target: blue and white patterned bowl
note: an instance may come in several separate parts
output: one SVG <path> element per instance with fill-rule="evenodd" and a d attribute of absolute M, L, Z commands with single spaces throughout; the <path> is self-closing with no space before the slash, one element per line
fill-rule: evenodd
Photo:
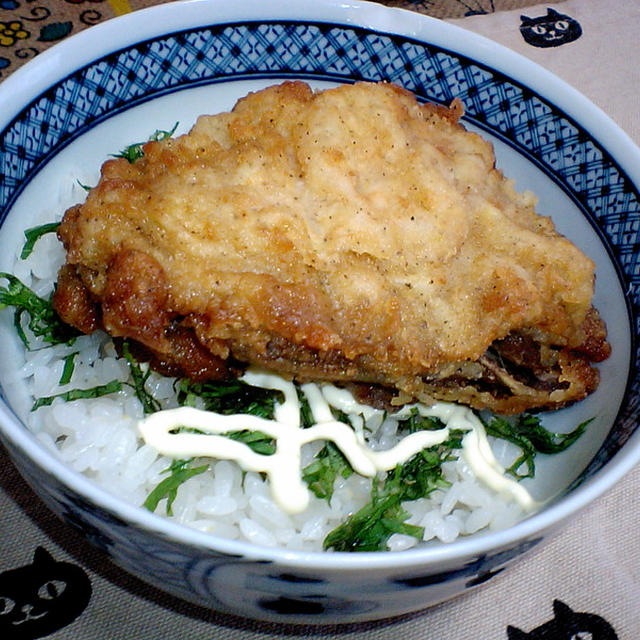
<path fill-rule="evenodd" d="M 197 0 L 171 3 L 118 18 L 82 32 L 45 52 L 0 84 L 0 238 L 2 271 L 36 198 L 46 203 L 50 167 L 72 158 L 89 163 L 157 128 L 169 128 L 179 119 L 187 129 L 197 114 L 225 109 L 246 92 L 289 78 L 302 78 L 317 86 L 363 80 L 396 82 L 423 99 L 447 104 L 456 96 L 466 104 L 465 122 L 495 142 L 499 162 L 522 188 L 532 188 L 540 197 L 540 211 L 552 214 L 558 227 L 595 259 L 598 266 L 596 301 L 608 324 L 615 354 L 602 368 L 602 388 L 584 403 L 553 417 L 560 427 L 586 416 L 598 415 L 589 436 L 570 452 L 563 465 L 548 468 L 545 492 L 569 490 L 539 513 L 505 531 L 399 553 L 377 554 L 307 553 L 262 548 L 190 530 L 120 501 L 57 461 L 19 421 L 3 390 L 0 412 L 0 436 L 21 473 L 51 509 L 80 530 L 126 570 L 168 592 L 210 608 L 264 620 L 312 623 L 337 623 L 382 618 L 418 610 L 454 596 L 490 579 L 618 481 L 640 458 L 640 436 L 636 432 L 640 386 L 637 335 L 640 271 L 640 152 L 620 130 L 592 104 L 549 73 L 489 41 L 442 22 L 373 4 L 330 0 L 227 3 Z"/>

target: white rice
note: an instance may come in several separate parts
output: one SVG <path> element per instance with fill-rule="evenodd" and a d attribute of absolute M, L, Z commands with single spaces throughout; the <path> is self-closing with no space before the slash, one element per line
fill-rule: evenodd
<path fill-rule="evenodd" d="M 272 500 L 267 482 L 259 473 L 244 473 L 237 465 L 226 460 L 206 460 L 211 466 L 205 473 L 193 477 L 180 486 L 169 517 L 166 513 L 166 499 L 160 502 L 157 512 L 196 529 L 229 538 L 246 540 L 259 545 L 284 547 L 300 550 L 320 550 L 327 534 L 370 500 L 371 481 L 355 474 L 346 479 L 338 477 L 330 503 L 312 496 L 308 509 L 301 515 L 288 515 Z M 136 426 L 144 412 L 132 388 L 125 384 L 118 393 L 94 399 L 68 402 L 58 399 L 51 404 L 22 416 L 43 443 L 71 467 L 129 503 L 141 505 L 155 486 L 165 478 L 171 459 L 158 453 L 141 439 Z M 480 483 L 462 459 L 443 463 L 443 474 L 451 486 L 434 491 L 428 498 L 403 504 L 410 514 L 409 523 L 424 527 L 424 541 L 450 542 L 461 536 L 507 527 L 523 516 L 521 508 Z M 24 353 L 24 364 L 7 375 L 3 383 L 24 385 L 31 399 L 54 395 L 76 388 L 90 388 L 117 379 L 123 382 L 129 379 L 129 370 L 125 360 L 118 358 L 110 338 L 99 332 L 93 335 L 80 337 L 71 345 L 39 346 Z M 40 239 L 33 254 L 26 260 L 17 260 L 14 274 L 38 294 L 45 296 L 51 292 L 60 264 L 64 261 L 63 251 L 53 233 Z M 176 407 L 173 380 L 151 373 L 146 388 L 167 408 Z M 397 422 L 388 419 L 375 425 L 374 446 L 383 450 L 397 441 Z M 396 534 L 389 541 L 390 550 L 405 550 L 419 543 L 414 537 Z M 73 375 L 68 385 L 59 385 L 65 357 L 76 352 Z M 316 442 L 303 450 L 303 465 L 308 462 L 321 445 Z"/>

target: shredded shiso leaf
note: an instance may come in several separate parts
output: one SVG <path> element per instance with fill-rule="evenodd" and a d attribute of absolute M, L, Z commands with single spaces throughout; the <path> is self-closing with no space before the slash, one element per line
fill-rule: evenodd
<path fill-rule="evenodd" d="M 284 401 L 281 391 L 253 387 L 240 380 L 195 382 L 183 379 L 178 383 L 178 403 L 183 406 L 195 406 L 196 399 L 202 400 L 204 410 L 229 415 L 241 413 L 253 415 L 272 420 L 276 403 Z"/>
<path fill-rule="evenodd" d="M 523 453 L 505 470 L 517 479 L 531 478 L 535 477 L 535 458 L 537 453 L 550 454 L 560 453 L 568 448 L 582 435 L 593 418 L 581 423 L 573 430 L 566 434 L 550 432 L 542 426 L 539 416 L 524 413 L 518 416 L 512 421 L 496 416 L 484 422 L 485 429 L 488 435 L 506 440 L 518 446 Z M 524 467 L 524 472 L 519 471 Z"/>
<path fill-rule="evenodd" d="M 145 384 L 148 379 L 151 372 L 150 368 L 146 364 L 144 370 L 142 365 L 135 360 L 131 354 L 128 342 L 125 340 L 122 344 L 122 352 L 128 364 L 131 376 L 133 382 L 132 386 L 136 395 L 142 406 L 144 414 L 147 415 L 155 412 L 161 410 L 161 404 L 145 389 Z"/>
<path fill-rule="evenodd" d="M 144 143 L 151 141 L 160 141 L 171 138 L 180 123 L 176 122 L 171 130 L 157 130 L 144 142 L 134 143 L 128 146 L 118 153 L 111 156 L 113 157 L 126 159 L 129 163 L 133 163 L 144 156 Z"/>
<path fill-rule="evenodd" d="M 51 396 L 41 397 L 36 400 L 32 406 L 31 411 L 35 411 L 41 407 L 51 405 L 55 399 L 59 398 L 66 402 L 84 399 L 96 398 L 118 392 L 122 389 L 122 383 L 116 379 L 106 384 L 86 389 L 75 389 Z"/>
<path fill-rule="evenodd" d="M 370 502 L 354 514 L 350 515 L 344 523 L 333 530 L 324 540 L 323 548 L 338 551 L 380 551 L 388 549 L 388 539 L 395 533 L 409 535 L 421 540 L 424 534 L 424 528 L 405 523 L 410 514 L 402 507 L 403 503 L 426 497 L 436 489 L 449 486 L 442 473 L 442 463 L 451 459 L 453 450 L 461 448 L 463 432 L 458 430 L 452 430 L 449 438 L 441 444 L 425 449 L 403 464 L 397 466 L 382 479 L 378 478 L 373 482 Z M 426 429 L 442 428 L 442 424 L 434 427 L 433 419 L 427 419 L 424 425 Z"/>
<path fill-rule="evenodd" d="M 70 345 L 79 334 L 77 330 L 62 322 L 51 304 L 51 300 L 40 297 L 13 275 L 0 271 L 0 279 L 8 280 L 8 286 L 4 287 L 0 286 L 0 309 L 7 307 L 14 307 L 14 325 L 21 340 L 27 349 L 31 350 L 30 341 L 25 330 L 24 322 L 35 338 L 39 338 L 43 341 L 52 345 L 66 343 Z"/>
<path fill-rule="evenodd" d="M 62 386 L 70 382 L 75 368 L 75 358 L 78 354 L 78 352 L 74 352 L 68 355 L 67 355 L 64 361 L 63 370 L 60 378 L 58 384 Z"/>
<path fill-rule="evenodd" d="M 179 486 L 195 475 L 198 475 L 204 472 L 209 468 L 208 464 L 201 465 L 196 467 L 192 466 L 192 460 L 174 460 L 166 471 L 170 473 L 168 477 L 162 480 L 149 494 L 142 505 L 147 509 L 154 512 L 163 499 L 167 498 L 166 509 L 167 515 L 172 515 L 172 505 L 175 500 Z"/>
<path fill-rule="evenodd" d="M 47 234 L 57 231 L 60 224 L 59 222 L 55 222 L 51 223 L 48 223 L 27 229 L 24 233 L 26 240 L 20 255 L 20 259 L 25 259 L 30 256 L 38 239 Z"/>
<path fill-rule="evenodd" d="M 315 457 L 314 461 L 310 463 L 302 469 L 302 476 L 310 491 L 319 498 L 323 499 L 330 503 L 334 490 L 335 482 L 338 477 L 347 478 L 353 474 L 353 470 L 351 466 L 344 455 L 336 445 L 331 442 L 327 442 Z"/>

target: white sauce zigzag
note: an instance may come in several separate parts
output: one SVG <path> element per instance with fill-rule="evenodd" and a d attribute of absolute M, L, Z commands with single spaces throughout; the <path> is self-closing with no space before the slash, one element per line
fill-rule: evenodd
<path fill-rule="evenodd" d="M 356 472 L 366 477 L 373 477 L 377 472 L 387 471 L 404 462 L 423 449 L 446 441 L 451 427 L 467 431 L 462 443 L 462 456 L 479 480 L 506 498 L 517 501 L 525 511 L 533 510 L 535 503 L 527 490 L 516 481 L 506 476 L 504 469 L 494 457 L 481 422 L 469 408 L 449 403 L 439 402 L 429 406 L 419 403 L 407 405 L 390 417 L 400 419 L 406 418 L 416 409 L 422 417 L 438 417 L 445 425 L 443 429 L 411 433 L 389 450 L 376 451 L 367 445 L 364 436 L 364 421 L 375 417 L 382 423 L 384 412 L 358 402 L 349 391 L 327 384 L 305 384 L 301 388 L 309 404 L 315 425 L 304 429 L 300 422 L 300 405 L 295 386 L 277 375 L 250 370 L 241 379 L 249 385 L 282 391 L 285 402 L 276 404 L 273 420 L 245 414 L 223 415 L 190 407 L 183 407 L 157 412 L 143 419 L 138 426 L 143 439 L 161 453 L 174 457 L 209 457 L 236 461 L 245 470 L 265 473 L 269 477 L 272 497 L 286 513 L 302 513 L 309 504 L 309 492 L 301 477 L 301 446 L 316 440 L 331 441 L 340 449 Z M 257 454 L 244 444 L 219 434 L 240 430 L 260 431 L 276 440 L 276 452 L 271 455 Z M 330 407 L 341 410 L 349 416 L 352 426 L 335 420 Z M 202 433 L 175 432 L 180 427 L 195 429 Z"/>

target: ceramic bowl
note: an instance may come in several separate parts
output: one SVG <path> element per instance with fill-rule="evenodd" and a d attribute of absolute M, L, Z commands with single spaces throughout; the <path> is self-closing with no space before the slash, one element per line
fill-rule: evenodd
<path fill-rule="evenodd" d="M 41 445 L 17 417 L 20 409 L 4 384 L 0 412 L 0 436 L 17 468 L 51 510 L 73 525 L 124 569 L 167 592 L 212 609 L 263 620 L 298 623 L 339 623 L 385 618 L 425 608 L 483 584 L 536 546 L 620 479 L 640 458 L 640 436 L 636 430 L 640 392 L 636 346 L 640 239 L 640 152 L 599 109 L 551 74 L 494 43 L 437 20 L 373 4 L 330 0 L 226 3 L 200 0 L 170 3 L 117 18 L 81 32 L 44 52 L 0 84 L 0 270 L 8 270 L 23 229 L 30 225 L 34 211 L 43 209 L 66 162 L 100 163 L 100 159 L 151 129 L 169 127 L 177 121 L 186 129 L 199 113 L 213 113 L 227 108 L 248 91 L 289 78 L 302 78 L 319 87 L 361 80 L 396 82 L 422 99 L 446 104 L 458 96 L 466 106 L 465 123 L 494 142 L 499 162 L 521 189 L 530 188 L 540 196 L 540 211 L 551 214 L 560 230 L 585 250 L 597 263 L 596 303 L 607 321 L 614 352 L 601 368 L 602 384 L 597 393 L 575 407 L 553 414 L 550 424 L 562 431 L 582 418 L 596 416 L 586 436 L 562 456 L 562 464 L 540 460 L 542 481 L 534 488 L 543 497 L 555 496 L 542 511 L 508 529 L 397 553 L 307 553 L 260 547 L 191 530 L 121 501 L 65 466 Z M 4 312 L 1 379 L 13 366 L 8 312 Z"/>

